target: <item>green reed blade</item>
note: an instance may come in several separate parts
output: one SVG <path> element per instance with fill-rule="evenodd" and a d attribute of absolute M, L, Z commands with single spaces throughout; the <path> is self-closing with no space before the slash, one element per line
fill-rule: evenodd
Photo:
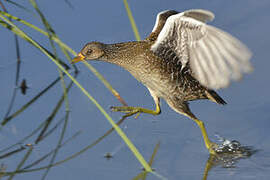
<path fill-rule="evenodd" d="M 88 69 L 92 71 L 97 78 L 104 84 L 106 88 L 110 90 L 113 95 L 125 106 L 128 104 L 124 101 L 124 100 L 119 94 L 104 77 L 91 65 L 85 61 L 83 61 L 84 65 L 86 65 Z M 11 15 L 8 13 L 1 11 L 0 10 L 0 14 L 17 21 L 35 30 L 44 35 L 49 37 L 49 34 L 43 30 L 26 21 L 19 18 Z M 60 47 L 65 49 L 70 52 L 74 57 L 75 55 L 76 57 L 77 53 L 67 45 L 61 41 L 58 37 L 52 37 L 52 40 L 59 44 Z M 7 26 L 6 25 L 2 23 L 3 26 Z M 69 58 L 68 58 L 69 60 L 71 59 Z M 1 25 L 1 21 L 0 23 Z"/>
<path fill-rule="evenodd" d="M 128 17 L 130 21 L 134 34 L 137 41 L 141 40 L 137 27 L 135 22 L 131 11 L 128 4 L 127 0 L 123 0 L 124 2 L 125 7 L 128 15 Z"/>
<path fill-rule="evenodd" d="M 119 135 L 124 141 L 129 148 L 133 153 L 138 160 L 146 170 L 147 171 L 152 172 L 151 168 L 137 149 L 124 133 L 117 125 L 101 106 L 81 85 L 73 76 L 71 76 L 69 72 L 56 60 L 48 50 L 43 47 L 37 42 L 30 37 L 0 13 L 0 18 L 4 21 L 10 26 L 7 28 L 31 44 L 38 49 L 48 57 L 68 76 L 77 86 L 95 105 L 105 117 L 108 120 Z"/>

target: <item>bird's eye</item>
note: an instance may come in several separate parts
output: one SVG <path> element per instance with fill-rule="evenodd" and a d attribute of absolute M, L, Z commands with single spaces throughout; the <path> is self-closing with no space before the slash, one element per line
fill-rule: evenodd
<path fill-rule="evenodd" d="M 90 55 L 92 52 L 91 48 L 90 50 L 89 48 L 86 53 L 86 55 Z"/>

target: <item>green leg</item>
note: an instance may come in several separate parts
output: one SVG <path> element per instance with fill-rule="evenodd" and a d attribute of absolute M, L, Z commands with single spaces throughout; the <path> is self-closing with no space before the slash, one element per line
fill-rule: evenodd
<path fill-rule="evenodd" d="M 192 119 L 192 120 L 196 122 L 196 123 L 199 127 L 203 136 L 204 141 L 205 145 L 208 150 L 210 154 L 216 155 L 216 153 L 215 149 L 217 146 L 217 144 L 212 142 L 211 142 L 209 138 L 205 127 L 203 122 L 202 121 L 198 119 L 192 114 L 192 116 L 185 114 L 187 116 Z"/>
<path fill-rule="evenodd" d="M 115 107 L 111 107 L 111 110 L 115 112 L 121 112 L 126 113 L 126 116 L 131 116 L 135 114 L 137 114 L 136 118 L 137 117 L 138 117 L 140 113 L 145 113 L 149 114 L 156 115 L 160 114 L 161 111 L 159 105 L 156 105 L 156 110 L 144 109 L 146 108 L 138 107 L 133 107 L 125 106 Z"/>
<path fill-rule="evenodd" d="M 193 119 L 199 127 L 202 133 L 206 148 L 209 150 L 210 154 L 216 154 L 216 151 L 214 150 L 217 145 L 216 143 L 211 142 L 209 138 L 208 137 L 207 132 L 206 130 L 203 122 L 197 119 Z"/>
<path fill-rule="evenodd" d="M 161 113 L 160 104 L 160 99 L 151 92 L 153 91 L 150 91 L 151 94 L 155 102 L 156 108 L 156 110 L 152 110 L 140 107 L 133 107 L 125 106 L 115 107 L 111 107 L 111 110 L 115 112 L 121 112 L 126 113 L 125 117 L 131 116 L 135 114 L 137 114 L 135 118 L 137 118 L 140 114 L 141 113 L 145 113 L 155 115 L 159 115 Z"/>

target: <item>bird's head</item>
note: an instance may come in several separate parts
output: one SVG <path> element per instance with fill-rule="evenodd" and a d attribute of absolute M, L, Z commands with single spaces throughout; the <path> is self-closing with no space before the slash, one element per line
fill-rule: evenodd
<path fill-rule="evenodd" d="M 91 43 L 87 43 L 80 52 L 72 61 L 72 63 L 76 63 L 83 60 L 93 60 L 98 59 L 104 55 L 104 44 L 99 42 L 89 42 Z"/>

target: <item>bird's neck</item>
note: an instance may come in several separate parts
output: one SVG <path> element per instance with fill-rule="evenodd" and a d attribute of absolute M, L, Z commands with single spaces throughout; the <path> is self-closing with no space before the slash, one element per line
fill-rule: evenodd
<path fill-rule="evenodd" d="M 111 63 L 124 67 L 128 65 L 133 63 L 134 59 L 134 56 L 138 55 L 140 53 L 139 50 L 141 48 L 137 48 L 141 45 L 141 42 L 139 41 L 133 41 L 135 42 L 130 42 L 111 44 L 105 44 L 104 49 L 104 55 L 99 59 L 102 61 L 108 62 Z"/>

